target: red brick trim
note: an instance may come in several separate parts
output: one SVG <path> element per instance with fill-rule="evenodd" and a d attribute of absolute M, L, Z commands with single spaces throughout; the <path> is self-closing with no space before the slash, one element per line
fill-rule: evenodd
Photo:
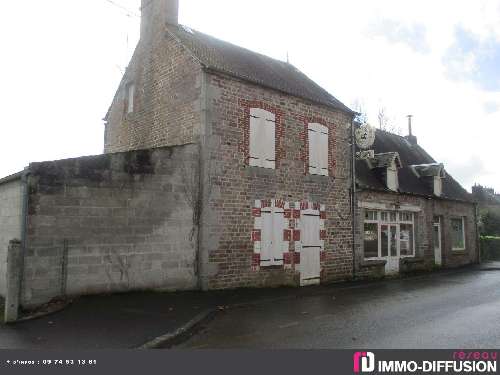
<path fill-rule="evenodd" d="M 291 241 L 291 230 L 285 229 L 284 232 L 283 240 L 286 242 L 289 241 L 287 242 Z"/>
<path fill-rule="evenodd" d="M 301 230 L 294 230 L 293 233 L 293 241 L 299 241 L 301 240 L 300 231 Z"/>
<path fill-rule="evenodd" d="M 295 252 L 294 254 L 293 252 L 294 258 L 294 264 L 300 264 L 300 254 L 299 252 Z"/>
<path fill-rule="evenodd" d="M 252 265 L 255 266 L 259 266 L 260 264 L 260 254 L 253 254 L 252 259 Z"/>
<path fill-rule="evenodd" d="M 260 229 L 256 229 L 252 231 L 252 242 L 256 242 L 261 241 L 261 231 Z"/>
<path fill-rule="evenodd" d="M 255 217 L 261 217 L 261 208 L 253 208 L 252 211 L 252 216 Z"/>
<path fill-rule="evenodd" d="M 328 128 L 328 162 L 329 176 L 334 177 L 335 173 L 336 159 L 335 161 L 336 139 L 336 125 L 328 122 L 322 118 L 318 117 L 309 117 L 299 116 L 299 119 L 303 121 L 304 125 L 303 131 L 300 132 L 300 138 L 303 142 L 303 150 L 301 153 L 301 159 L 304 163 L 304 174 L 307 175 L 309 174 L 309 139 L 308 141 L 309 128 L 308 130 L 309 123 L 318 123 Z"/>
<path fill-rule="evenodd" d="M 293 253 L 287 252 L 288 253 L 284 253 L 284 264 L 291 264 L 292 262 L 293 257 Z"/>
<path fill-rule="evenodd" d="M 239 151 L 244 154 L 245 164 L 249 165 L 250 124 L 250 108 L 259 108 L 275 114 L 276 126 L 275 131 L 276 135 L 275 140 L 275 148 L 276 156 L 275 169 L 278 169 L 280 165 L 280 161 L 285 158 L 284 139 L 284 135 L 283 116 L 284 112 L 277 108 L 269 105 L 264 102 L 255 100 L 255 101 L 240 99 L 239 103 L 243 110 L 243 116 L 240 120 L 240 127 L 243 131 L 243 140 L 240 144 Z"/>

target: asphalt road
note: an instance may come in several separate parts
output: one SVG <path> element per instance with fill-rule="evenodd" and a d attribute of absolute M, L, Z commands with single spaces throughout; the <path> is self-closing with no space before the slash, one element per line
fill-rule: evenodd
<path fill-rule="evenodd" d="M 342 288 L 333 288 L 331 293 L 294 300 L 263 303 L 241 308 L 230 309 L 219 315 L 200 332 L 177 348 L 191 348 L 245 348 L 264 349 L 297 348 L 308 349 L 331 348 L 401 349 L 422 348 L 453 348 L 457 349 L 500 348 L 500 269 L 496 267 L 436 274 L 401 280 L 394 280 Z"/>

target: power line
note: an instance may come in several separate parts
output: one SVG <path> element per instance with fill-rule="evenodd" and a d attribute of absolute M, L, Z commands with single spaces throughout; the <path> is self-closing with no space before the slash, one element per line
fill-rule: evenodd
<path fill-rule="evenodd" d="M 106 1 L 112 5 L 120 9 L 125 12 L 128 17 L 136 17 L 140 18 L 140 14 L 139 16 L 137 13 L 135 13 L 126 7 L 120 4 L 119 4 L 112 0 L 104 0 Z"/>

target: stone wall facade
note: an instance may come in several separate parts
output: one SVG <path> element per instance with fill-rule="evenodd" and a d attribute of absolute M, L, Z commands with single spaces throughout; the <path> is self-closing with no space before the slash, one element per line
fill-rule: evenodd
<path fill-rule="evenodd" d="M 28 219 L 24 269 L 22 305 L 27 306 L 37 305 L 63 295 L 76 295 L 150 289 L 187 290 L 197 288 L 196 265 L 196 231 L 193 223 L 194 197 L 198 187 L 197 169 L 198 161 L 198 149 L 195 144 L 174 147 L 160 148 L 41 163 L 30 164 L 29 187 Z"/>
<path fill-rule="evenodd" d="M 23 191 L 21 177 L 11 181 L 0 184 L 0 296 L 5 296 L 6 290 L 7 252 L 10 240 L 21 240 L 22 232 L 22 211 Z"/>
<path fill-rule="evenodd" d="M 473 203 L 454 201 L 436 198 L 431 199 L 424 197 L 364 190 L 357 193 L 356 228 L 356 278 L 370 278 L 384 276 L 384 265 L 379 262 L 365 260 L 363 245 L 365 208 L 359 207 L 364 203 L 383 205 L 387 211 L 397 210 L 405 206 L 418 207 L 419 211 L 414 213 L 415 217 L 415 259 L 410 259 L 405 262 L 401 260 L 400 271 L 404 273 L 419 270 L 430 270 L 435 267 L 433 228 L 434 217 L 441 217 L 441 239 L 442 267 L 449 268 L 458 267 L 478 262 L 479 258 L 476 227 L 475 205 Z M 465 235 L 466 243 L 464 251 L 452 251 L 451 236 L 451 219 L 465 217 Z"/>
<path fill-rule="evenodd" d="M 199 136 L 201 117 L 200 102 L 202 78 L 202 68 L 180 43 L 167 33 L 165 29 L 161 29 L 161 34 L 151 39 L 143 40 L 139 43 L 106 117 L 105 135 L 104 136 L 105 152 L 115 152 L 178 145 L 194 142 Z M 133 112 L 128 113 L 128 100 L 127 89 L 132 83 L 135 88 Z"/>
<path fill-rule="evenodd" d="M 304 205 L 324 207 L 324 232 L 325 251 L 321 255 L 321 283 L 352 278 L 352 239 L 350 205 L 350 161 L 349 137 L 351 118 L 344 113 L 272 90 L 220 74 L 211 73 L 206 75 L 206 138 L 204 142 L 204 176 L 205 182 L 201 251 L 203 287 L 209 289 L 218 289 L 242 287 L 262 287 L 284 285 L 299 285 L 300 269 L 300 255 L 297 251 L 300 240 L 297 223 Z M 285 254 L 285 265 L 281 267 L 260 267 L 254 244 L 255 216 L 262 207 L 281 204 L 289 208 L 290 225 L 288 230 L 295 230 L 294 235 L 289 234 L 289 253 Z M 262 108 L 276 114 L 276 169 L 266 169 L 249 166 L 248 155 L 249 108 Z M 306 158 L 308 145 L 305 124 L 312 121 L 321 123 L 329 128 L 329 177 L 309 175 Z"/>

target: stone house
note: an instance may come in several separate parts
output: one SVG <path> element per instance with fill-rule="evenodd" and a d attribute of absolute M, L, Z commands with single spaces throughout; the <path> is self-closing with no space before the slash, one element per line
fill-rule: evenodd
<path fill-rule="evenodd" d="M 370 149 L 358 153 L 356 163 L 357 206 L 356 215 L 356 277 L 369 277 L 402 273 L 437 267 L 457 267 L 479 261 L 476 205 L 471 195 L 445 170 L 444 165 L 436 162 L 418 143 L 416 137 L 411 134 L 411 122 L 409 136 L 404 137 L 380 130 L 375 131 L 373 143 L 366 148 Z"/>
<path fill-rule="evenodd" d="M 174 290 L 201 290 L 245 287 L 302 286 L 395 273 L 400 270 L 428 268 L 436 264 L 455 266 L 476 261 L 474 206 L 469 196 L 417 143 L 414 137 L 405 138 L 377 131 L 372 148 L 354 158 L 354 118 L 356 114 L 289 63 L 278 61 L 212 37 L 178 24 L 178 0 L 142 0 L 141 38 L 105 118 L 104 155 L 32 164 L 22 172 L 0 181 L 0 296 L 17 296 L 22 306 L 35 306 L 60 296 L 151 289 Z M 20 262 L 5 262 L 20 252 Z M 437 237 L 442 256 L 437 257 Z M 355 185 L 352 170 L 357 170 Z"/>
<path fill-rule="evenodd" d="M 303 285 L 349 278 L 352 274 L 352 245 L 350 204 L 351 166 L 349 139 L 353 112 L 290 64 L 261 55 L 177 24 L 178 1 L 156 0 L 142 2 L 141 39 L 106 117 L 105 153 L 194 143 L 199 147 L 200 198 L 197 204 L 198 270 L 202 289 L 288 285 Z"/>

